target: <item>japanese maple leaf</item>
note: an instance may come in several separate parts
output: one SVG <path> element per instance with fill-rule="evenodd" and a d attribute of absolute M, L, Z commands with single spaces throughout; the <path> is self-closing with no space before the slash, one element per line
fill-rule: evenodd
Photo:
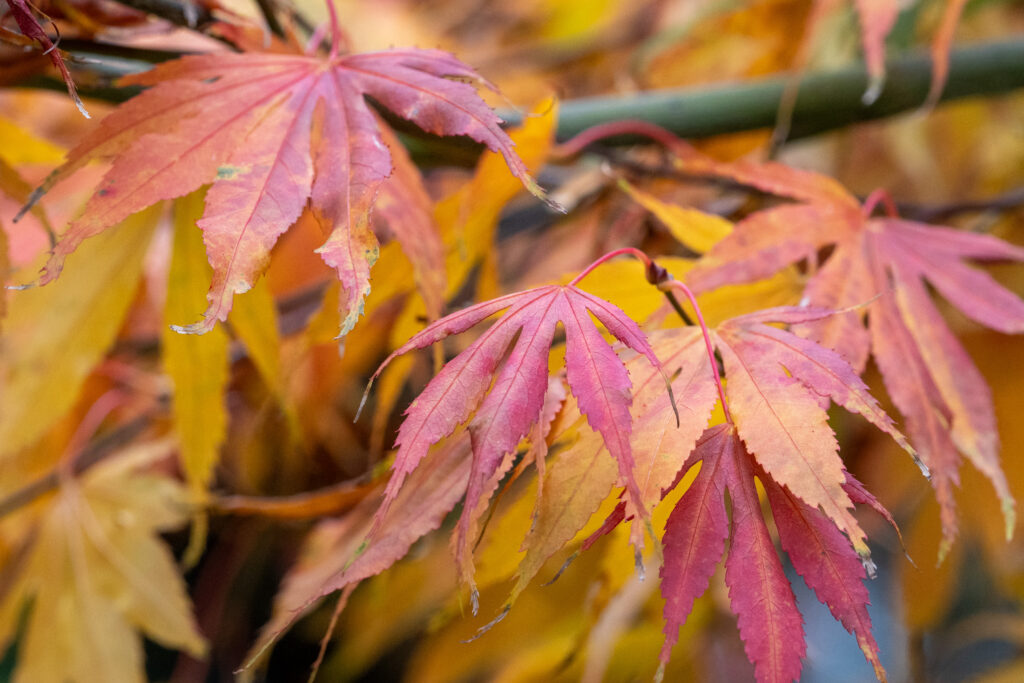
<path fill-rule="evenodd" d="M 144 681 L 143 635 L 166 647 L 184 650 L 196 657 L 202 657 L 207 645 L 197 627 L 185 585 L 173 556 L 159 534 L 179 528 L 187 522 L 188 492 L 173 478 L 145 471 L 145 467 L 170 455 L 166 443 L 134 446 L 96 466 L 80 478 L 64 477 L 58 490 L 45 503 L 19 511 L 5 522 L 27 525 L 34 530 L 19 561 L 6 565 L 8 586 L 0 600 L 0 642 L 6 647 L 13 635 L 19 637 L 18 656 L 12 680 L 45 683 L 61 683 L 71 680 Z"/>
<path fill-rule="evenodd" d="M 551 285 L 516 293 L 469 307 L 431 324 L 390 355 L 379 368 L 375 377 L 396 357 L 411 350 L 424 348 L 453 334 L 461 333 L 499 311 L 508 311 L 465 350 L 443 367 L 406 411 L 406 418 L 399 430 L 393 471 L 378 518 L 383 518 L 406 478 L 417 466 L 431 447 L 468 419 L 473 459 L 456 545 L 458 562 L 464 579 L 472 585 L 468 532 L 477 504 L 503 460 L 531 430 L 543 412 L 548 373 L 549 350 L 560 322 L 566 334 L 566 378 L 579 408 L 616 462 L 631 498 L 642 516 L 646 513 L 634 471 L 631 443 L 631 380 L 625 367 L 590 319 L 592 314 L 618 340 L 643 356 L 660 371 L 661 365 L 641 329 L 616 307 L 571 285 Z"/>
<path fill-rule="evenodd" d="M 759 464 L 773 479 L 813 508 L 820 508 L 835 525 L 848 536 L 858 554 L 867 560 L 866 537 L 850 511 L 854 504 L 846 489 L 847 474 L 838 453 L 838 444 L 829 425 L 823 397 L 852 412 L 858 414 L 889 435 L 916 459 L 916 452 L 880 407 L 856 372 L 838 353 L 767 323 L 778 322 L 792 325 L 811 323 L 829 317 L 832 311 L 809 308 L 782 307 L 734 318 L 717 327 L 714 336 L 725 367 L 727 405 L 740 437 Z"/>
<path fill-rule="evenodd" d="M 634 384 L 634 399 L 630 410 L 633 426 L 631 445 L 634 464 L 633 472 L 644 508 L 652 510 L 673 483 L 685 459 L 704 430 L 717 399 L 714 376 L 705 354 L 700 329 L 692 328 L 654 332 L 650 337 L 651 346 L 671 380 L 674 395 L 679 396 L 678 411 L 674 410 L 663 384 L 661 372 L 640 355 L 627 359 L 626 367 Z M 509 609 L 551 556 L 570 543 L 621 479 L 616 462 L 610 458 L 601 435 L 579 427 L 584 419 L 575 402 L 567 402 L 560 419 L 563 427 L 554 438 L 561 446 L 559 454 L 545 473 L 538 473 L 545 493 L 539 498 L 529 533 L 523 543 L 525 554 L 517 572 L 517 581 L 504 609 Z M 636 505 L 629 498 L 621 504 L 616 523 L 627 515 L 634 517 L 637 513 Z M 631 529 L 631 541 L 639 547 L 644 529 L 635 524 Z"/>
<path fill-rule="evenodd" d="M 929 469 L 942 513 L 945 552 L 957 533 L 953 489 L 959 481 L 960 453 L 991 480 L 1002 502 L 1008 535 L 1014 527 L 1015 505 L 999 463 L 997 433 L 990 390 L 971 359 L 945 323 L 928 292 L 929 284 L 955 307 L 980 324 L 1005 333 L 1024 332 L 1024 302 L 985 273 L 962 262 L 966 259 L 1024 261 L 1024 250 L 991 236 L 898 219 L 891 210 L 888 217 L 872 218 L 873 199 L 863 206 L 832 179 L 770 163 L 722 163 L 684 152 L 679 164 L 687 170 L 726 177 L 799 202 L 758 211 L 738 223 L 734 232 L 715 246 L 686 278 L 696 292 L 764 278 L 801 259 L 815 261 L 820 248 L 835 247 L 826 262 L 807 279 L 806 298 L 810 304 L 843 311 L 802 326 L 803 334 L 841 352 L 859 372 L 873 353 L 890 396 L 906 420 L 907 431 Z"/>
<path fill-rule="evenodd" d="M 322 57 L 286 54 L 212 54 L 183 57 L 121 80 L 122 85 L 153 86 L 121 106 L 68 155 L 67 161 L 37 190 L 36 197 L 92 159 L 113 159 L 113 164 L 82 214 L 61 237 L 44 269 L 41 284 L 58 276 L 65 258 L 83 241 L 151 203 L 185 194 L 212 181 L 200 225 L 214 275 L 202 321 L 180 328 L 184 332 L 202 333 L 227 316 L 234 294 L 247 291 L 264 268 L 277 238 L 295 221 L 308 203 L 328 237 L 318 251 L 336 272 L 343 286 L 341 335 L 351 329 L 359 315 L 379 248 L 368 215 L 379 188 L 392 171 L 392 157 L 367 97 L 433 134 L 468 136 L 501 153 L 512 172 L 535 194 L 540 194 L 496 116 L 470 84 L 453 78 L 487 83 L 454 56 L 438 50 L 400 49 L 372 53 Z"/>
<path fill-rule="evenodd" d="M 754 478 L 763 484 L 782 545 L 795 570 L 857 641 L 880 681 L 885 679 L 867 610 L 869 593 L 864 585 L 865 569 L 849 541 L 822 511 L 805 503 L 765 472 L 747 450 L 730 423 L 709 428 L 687 460 L 686 469 L 701 461 L 699 473 L 668 518 L 664 536 L 664 563 L 661 570 L 661 591 L 665 599 L 666 639 L 660 656 L 665 663 L 696 598 L 703 594 L 722 556 L 727 538 L 732 537 L 724 569 L 731 607 L 738 617 L 738 626 L 758 681 L 783 683 L 799 678 L 806 647 L 800 613 L 763 517 Z M 725 504 L 726 490 L 732 505 L 732 533 Z M 852 496 L 858 496 L 856 486 L 846 486 Z"/>
<path fill-rule="evenodd" d="M 861 416 L 886 433 L 916 458 L 916 453 L 875 400 L 860 377 L 838 353 L 768 323 L 805 324 L 834 314 L 824 309 L 782 307 L 726 320 L 710 333 L 725 368 L 727 407 L 739 434 L 762 468 L 807 504 L 821 509 L 849 538 L 866 563 L 869 555 L 864 533 L 850 511 L 855 501 L 845 489 L 848 475 L 838 454 L 838 444 L 828 424 L 826 409 L 829 400 Z M 695 327 L 657 332 L 652 337 L 653 347 L 673 381 L 673 388 L 680 396 L 680 433 L 668 430 L 671 421 L 656 396 L 654 402 L 641 401 L 648 396 L 642 388 L 634 407 L 634 477 L 645 484 L 640 499 L 652 507 L 672 485 L 698 433 L 703 429 L 715 400 L 706 351 Z M 571 483 L 560 493 L 573 498 L 572 510 L 541 510 L 526 545 L 529 558 L 533 543 L 543 547 L 550 557 L 559 547 L 545 537 L 552 533 L 565 544 L 585 523 L 616 480 L 596 456 L 603 445 L 582 438 L 561 454 L 551 474 Z M 620 520 L 634 517 L 629 501 L 624 501 L 616 515 Z M 548 490 L 560 491 L 557 484 L 548 483 Z M 557 501 L 558 493 L 549 494 Z"/>

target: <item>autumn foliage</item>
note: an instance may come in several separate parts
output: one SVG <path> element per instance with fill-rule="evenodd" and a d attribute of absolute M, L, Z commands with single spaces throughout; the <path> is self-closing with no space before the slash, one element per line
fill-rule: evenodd
<path fill-rule="evenodd" d="M 1015 496 L 1024 494 L 1022 421 L 1024 303 L 1021 96 L 938 105 L 955 75 L 954 32 L 959 24 L 986 40 L 1024 21 L 1018 7 L 996 2 L 973 14 L 958 0 L 904 8 L 892 1 L 762 0 L 684 12 L 656 2 L 536 2 L 500 10 L 485 3 L 299 3 L 8 2 L 0 34 L 5 64 L 0 122 L 0 506 L 0 679 L 20 682 L 302 680 L 311 668 L 326 680 L 826 680 L 845 671 L 882 680 L 929 679 L 962 650 L 964 671 L 1007 681 L 1024 674 L 1024 598 Z M 908 43 L 917 24 L 930 67 L 917 113 L 796 143 L 784 139 L 799 110 L 798 77 L 842 56 L 864 60 L 856 91 L 866 110 L 907 84 L 885 57 Z M 638 91 L 751 79 L 788 70 L 773 101 L 776 124 L 686 141 L 661 125 Z M 1009 650 L 996 657 L 942 644 L 974 627 Z M 825 610 L 863 661 L 821 650 Z M 614 92 L 637 105 L 629 116 L 607 115 L 588 96 Z M 393 47 L 395 34 L 435 47 Z M 568 136 L 572 115 L 588 124 Z"/>

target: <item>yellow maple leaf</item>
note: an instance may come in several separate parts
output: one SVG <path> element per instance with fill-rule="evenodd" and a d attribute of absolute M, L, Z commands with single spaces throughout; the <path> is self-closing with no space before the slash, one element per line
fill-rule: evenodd
<path fill-rule="evenodd" d="M 63 277 L 51 285 L 14 293 L 10 298 L 0 370 L 0 384 L 5 388 L 0 394 L 0 458 L 32 445 L 71 408 L 85 379 L 113 342 L 133 300 L 158 210 L 150 209 L 130 217 L 114 229 L 86 244 L 69 262 Z"/>
<path fill-rule="evenodd" d="M 185 487 L 168 477 L 140 471 L 139 467 L 170 453 L 168 442 L 141 445 L 94 467 L 79 480 L 65 474 L 55 495 L 42 504 L 5 519 L 7 525 L 34 523 L 36 527 L 13 585 L 0 604 L 0 636 L 10 639 L 19 613 L 27 609 L 27 619 L 20 642 L 14 679 L 16 683 L 142 682 L 144 677 L 141 633 L 164 646 L 201 656 L 207 647 L 196 626 L 185 589 L 171 553 L 156 534 L 182 526 L 188 515 Z"/>

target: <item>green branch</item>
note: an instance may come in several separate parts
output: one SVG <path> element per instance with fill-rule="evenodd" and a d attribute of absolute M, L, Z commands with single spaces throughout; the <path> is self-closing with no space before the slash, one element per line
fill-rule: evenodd
<path fill-rule="evenodd" d="M 724 86 L 654 91 L 619 97 L 596 97 L 567 101 L 562 104 L 557 132 L 559 139 L 567 139 L 596 124 L 631 118 L 644 120 L 661 126 L 684 138 L 698 138 L 774 127 L 780 101 L 788 82 L 788 76 Z M 865 121 L 890 116 L 920 107 L 926 100 L 931 80 L 931 60 L 927 54 L 913 54 L 890 60 L 887 66 L 887 79 L 884 89 L 874 103 L 866 105 L 860 101 L 868 85 L 866 70 L 860 66 L 833 71 L 808 73 L 801 81 L 793 112 L 790 138 L 803 137 Z M 985 44 L 958 49 L 951 55 L 949 78 L 940 101 L 1002 94 L 1024 86 L 1024 39 Z"/>

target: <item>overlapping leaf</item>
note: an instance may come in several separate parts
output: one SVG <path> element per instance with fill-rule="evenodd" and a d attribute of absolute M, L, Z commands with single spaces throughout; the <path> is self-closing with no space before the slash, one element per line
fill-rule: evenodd
<path fill-rule="evenodd" d="M 678 474 L 685 458 L 706 426 L 717 397 L 714 382 L 698 328 L 652 333 L 651 344 L 672 383 L 674 394 L 679 397 L 678 424 L 658 370 L 640 356 L 627 360 L 626 366 L 635 384 L 635 399 L 632 407 L 634 475 L 639 487 L 643 506 L 649 510 L 659 502 Z M 525 552 L 509 602 L 513 603 L 550 557 L 570 542 L 584 526 L 620 478 L 614 463 L 607 455 L 604 443 L 597 434 L 585 430 L 561 451 L 544 477 L 544 494 L 538 502 L 534 522 L 523 544 Z M 555 438 L 564 441 L 577 431 L 582 418 L 573 402 L 564 409 L 561 421 L 565 426 Z M 620 505 L 619 519 L 636 513 L 636 505 L 628 500 Z M 635 524 L 631 532 L 634 545 L 642 539 L 643 527 Z"/>
<path fill-rule="evenodd" d="M 135 295 L 146 251 L 156 223 L 157 213 L 153 210 L 128 219 L 87 246 L 72 260 L 65 278 L 51 287 L 18 292 L 13 296 L 5 326 L 4 351 L 0 366 L 0 459 L 34 443 L 72 407 L 87 376 L 100 361 L 116 337 Z"/>
<path fill-rule="evenodd" d="M 227 316 L 233 294 L 247 291 L 264 268 L 276 239 L 295 222 L 308 200 L 328 239 L 318 251 L 338 275 L 344 291 L 340 301 L 342 335 L 354 325 L 369 287 L 369 270 L 379 250 L 368 216 L 378 190 L 392 171 L 392 158 L 366 96 L 435 135 L 467 135 L 502 154 L 511 171 L 534 193 L 540 194 L 492 110 L 480 99 L 472 85 L 451 78 L 481 81 L 474 71 L 449 54 L 436 50 L 405 49 L 327 58 L 280 54 L 213 54 L 186 57 L 124 79 L 123 84 L 152 87 L 120 107 L 68 155 L 66 163 L 37 191 L 37 196 L 92 159 L 113 159 L 113 165 L 82 215 L 67 228 L 45 268 L 42 283 L 57 277 L 66 256 L 87 238 L 158 200 L 181 196 L 213 181 L 200 225 L 214 275 L 203 320 L 181 330 L 202 333 Z"/>
<path fill-rule="evenodd" d="M 766 322 L 794 324 L 810 322 L 830 315 L 829 311 L 801 308 L 778 308 L 737 318 L 722 324 L 716 331 L 717 346 L 722 356 L 728 383 L 726 393 L 739 435 L 757 461 L 774 479 L 812 507 L 821 509 L 838 528 L 844 532 L 862 558 L 868 554 L 864 533 L 850 511 L 854 505 L 845 489 L 846 475 L 821 399 L 826 397 L 850 411 L 859 414 L 892 437 L 913 455 L 913 450 L 868 392 L 867 387 L 850 366 L 836 353 L 813 342 L 770 326 Z"/>
<path fill-rule="evenodd" d="M 173 383 L 172 415 L 175 431 L 179 440 L 180 456 L 185 477 L 195 491 L 206 491 L 227 433 L 228 413 L 224 398 L 229 376 L 229 340 L 226 331 L 217 328 L 202 338 L 184 337 L 173 332 L 170 326 L 205 294 L 208 271 L 199 234 L 194 230 L 194 223 L 202 209 L 202 195 L 197 193 L 176 202 L 174 212 L 174 236 L 164 316 L 166 326 L 162 332 L 164 370 Z"/>
<path fill-rule="evenodd" d="M 464 493 L 469 474 L 469 437 L 463 432 L 433 449 L 410 476 L 391 511 L 382 522 L 382 538 L 371 546 L 360 547 L 371 527 L 378 498 L 370 497 L 344 518 L 322 522 L 307 540 L 304 555 L 289 572 L 275 600 L 273 613 L 250 652 L 249 661 L 257 659 L 287 627 L 299 618 L 319 599 L 335 591 L 353 587 L 363 580 L 385 570 L 405 555 L 414 542 L 439 526 Z"/>
<path fill-rule="evenodd" d="M 505 315 L 441 370 L 406 411 L 406 418 L 399 430 L 393 476 L 388 486 L 380 515 L 385 515 L 407 475 L 415 469 L 430 447 L 472 416 L 468 426 L 472 441 L 473 463 L 458 533 L 457 552 L 462 577 L 471 582 L 472 569 L 467 535 L 477 504 L 503 459 L 528 434 L 541 415 L 548 375 L 548 351 L 560 322 L 566 333 L 566 376 L 571 391 L 591 427 L 598 432 L 616 462 L 633 504 L 644 515 L 643 497 L 636 479 L 630 438 L 632 433 L 630 379 L 626 368 L 589 318 L 593 315 L 616 338 L 660 369 L 659 361 L 639 327 L 615 307 L 572 286 L 549 286 L 517 293 L 472 306 L 433 323 L 390 355 L 377 374 L 395 357 L 467 330 L 496 312 L 508 309 Z"/>
<path fill-rule="evenodd" d="M 716 396 L 706 349 L 696 328 L 671 329 L 652 334 L 652 346 L 671 376 L 680 401 L 681 427 L 678 431 L 658 396 L 648 393 L 655 375 L 636 374 L 639 386 L 633 409 L 635 478 L 643 483 L 643 503 L 652 508 L 690 467 L 703 459 L 702 469 L 670 516 L 665 534 L 662 592 L 666 600 L 666 642 L 661 659 L 667 661 L 678 631 L 717 565 L 729 533 L 724 494 L 728 488 L 733 505 L 733 543 L 725 574 L 743 638 L 760 680 L 786 681 L 798 676 L 804 651 L 800 617 L 762 517 L 753 481 L 755 473 L 768 489 L 784 546 L 798 571 L 852 633 L 880 677 L 884 677 L 866 611 L 867 591 L 858 582 L 871 565 L 863 531 L 851 513 L 854 503 L 866 503 L 888 515 L 844 468 L 821 401 L 830 400 L 865 418 L 912 453 L 911 447 L 874 400 L 854 370 L 837 353 L 768 323 L 804 324 L 831 315 L 830 311 L 806 308 L 779 308 L 727 320 L 711 334 L 724 362 L 730 424 L 711 428 L 693 448 L 697 435 L 705 426 Z M 526 552 L 511 599 L 515 599 L 545 560 L 576 535 L 615 483 L 625 481 L 600 456 L 603 446 L 597 439 L 583 437 L 560 453 L 545 482 L 545 495 L 524 546 Z M 620 504 L 584 547 L 622 522 L 635 518 L 627 500 Z"/>
<path fill-rule="evenodd" d="M 1015 522 L 1014 504 L 999 463 L 997 434 L 990 392 L 980 373 L 944 322 L 927 291 L 929 284 L 963 313 L 979 323 L 1005 333 L 1024 332 L 1024 302 L 985 273 L 964 263 L 964 259 L 1024 261 L 1024 250 L 993 237 L 888 217 L 875 219 L 865 215 L 855 198 L 838 187 L 832 179 L 771 164 L 721 163 L 694 156 L 679 162 L 696 172 L 718 175 L 801 201 L 756 212 L 737 224 L 735 232 L 713 248 L 686 279 L 696 291 L 763 278 L 800 259 L 816 260 L 819 248 L 834 247 L 826 262 L 807 280 L 806 298 L 812 305 L 841 310 L 837 315 L 801 325 L 802 333 L 842 353 L 858 371 L 865 366 L 869 352 L 873 353 L 891 397 L 906 420 L 908 432 L 932 474 L 932 482 L 942 507 L 946 549 L 957 533 L 953 487 L 957 484 L 961 453 L 991 480 L 1002 502 L 1008 534 Z"/>

